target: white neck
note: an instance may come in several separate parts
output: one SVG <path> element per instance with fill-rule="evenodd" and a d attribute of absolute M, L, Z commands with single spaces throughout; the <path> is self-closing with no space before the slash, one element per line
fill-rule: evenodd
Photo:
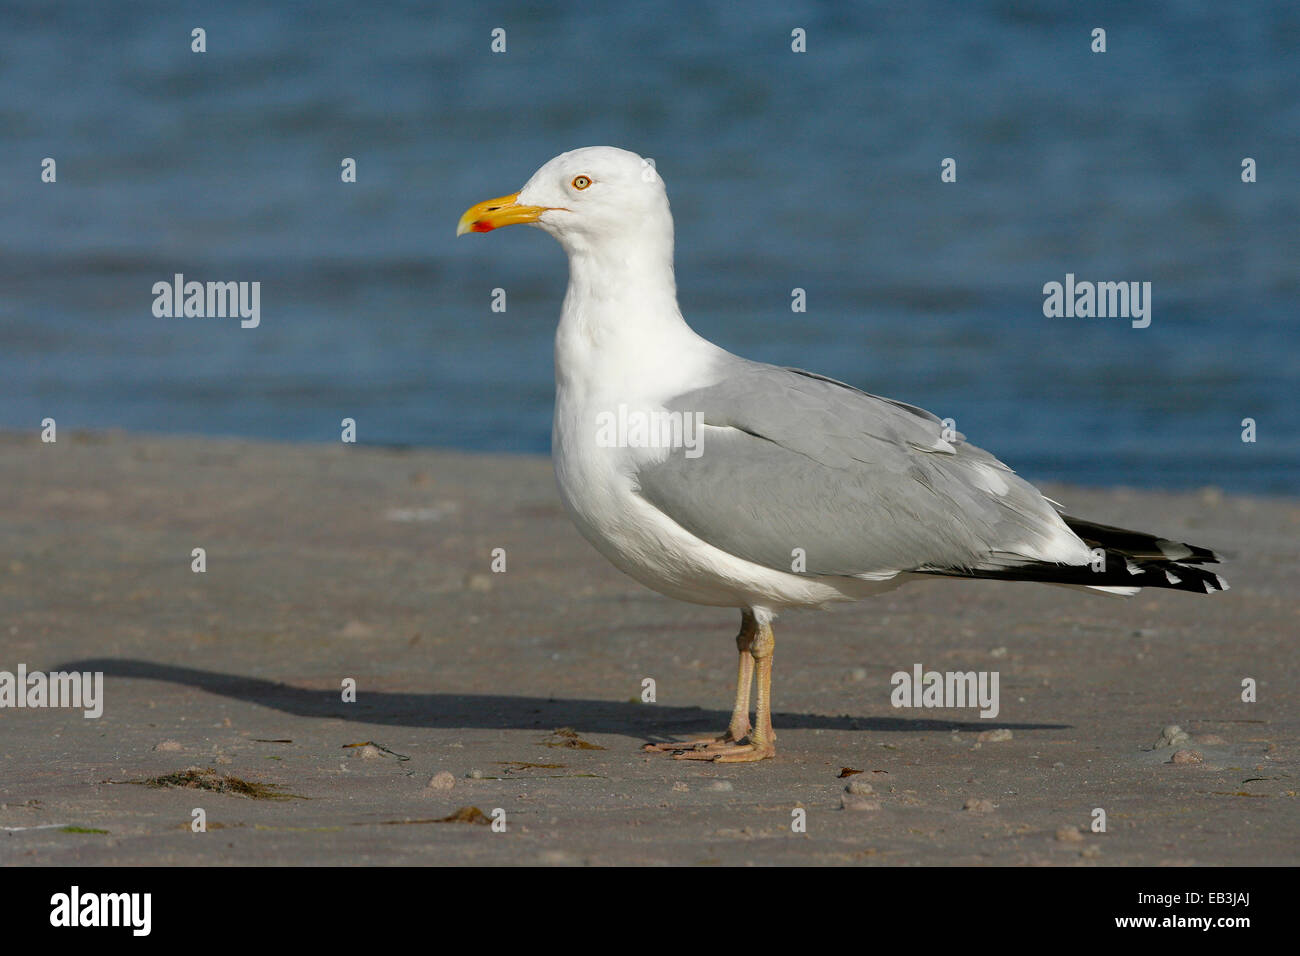
<path fill-rule="evenodd" d="M 597 245 L 574 239 L 564 243 L 569 256 L 570 278 L 556 335 L 555 361 L 558 390 L 575 389 L 589 396 L 618 392 L 628 399 L 647 398 L 664 389 L 671 389 L 684 371 L 697 365 L 692 359 L 717 350 L 688 327 L 677 305 L 670 230 L 665 243 L 662 235 L 647 235 L 648 230 L 612 241 L 604 239 Z"/>

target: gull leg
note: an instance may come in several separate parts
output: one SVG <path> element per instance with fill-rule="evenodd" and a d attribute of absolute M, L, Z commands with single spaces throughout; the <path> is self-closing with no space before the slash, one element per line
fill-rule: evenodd
<path fill-rule="evenodd" d="M 753 762 L 775 756 L 775 737 L 771 722 L 771 675 L 775 641 L 769 620 L 760 623 L 750 651 L 755 663 L 757 672 L 757 692 L 755 722 L 747 743 L 715 754 L 710 758 L 716 763 Z M 680 755 L 684 758 L 691 758 L 693 754 Z"/>
<path fill-rule="evenodd" d="M 751 653 L 751 647 L 759 630 L 757 620 L 752 612 L 746 609 L 742 611 L 742 624 L 736 639 L 739 656 L 737 686 L 732 716 L 727 730 L 720 736 L 711 736 L 683 742 L 656 744 L 646 744 L 642 749 L 647 752 L 677 752 L 687 750 L 698 752 L 712 752 L 728 749 L 739 744 L 750 731 L 749 706 L 754 667 L 754 658 Z"/>
<path fill-rule="evenodd" d="M 756 621 L 752 613 L 747 610 L 742 612 L 742 628 L 736 639 L 739 655 L 737 686 L 732 716 L 724 740 L 738 742 L 744 739 L 750 730 L 749 707 L 750 695 L 754 669 L 754 659 L 751 653 L 751 648 L 757 629 Z"/>

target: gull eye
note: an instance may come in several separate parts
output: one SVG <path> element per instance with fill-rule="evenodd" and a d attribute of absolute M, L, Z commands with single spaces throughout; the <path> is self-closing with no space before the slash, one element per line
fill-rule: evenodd
<path fill-rule="evenodd" d="M 572 185 L 575 189 L 582 190 L 588 188 L 591 184 L 591 180 L 588 176 L 582 175 L 573 178 Z"/>

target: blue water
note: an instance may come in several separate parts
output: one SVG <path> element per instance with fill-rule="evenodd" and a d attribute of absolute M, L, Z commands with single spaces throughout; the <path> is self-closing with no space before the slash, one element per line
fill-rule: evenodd
<path fill-rule="evenodd" d="M 117 4 L 36 2 L 0 7 L 0 427 L 33 428 L 47 415 L 65 426 L 336 441 L 343 416 L 357 419 L 360 441 L 543 453 L 549 449 L 553 328 L 566 282 L 563 254 L 545 234 L 524 228 L 455 240 L 454 223 L 469 204 L 514 190 L 551 155 L 581 145 L 613 143 L 655 158 L 675 208 L 681 306 L 700 333 L 747 357 L 808 368 L 935 410 L 1032 480 L 1300 494 L 1299 388 L 1300 7 L 1293 3 L 908 2 L 838 9 L 824 5 L 659 3 L 554 11 L 531 4 Z M 151 287 L 179 271 L 189 278 L 262 282 L 262 326 L 243 331 L 235 319 L 154 318 Z M 1152 281 L 1152 326 L 1138 330 L 1122 319 L 1044 318 L 1042 286 L 1070 272 L 1081 279 Z M 342 157 L 358 159 L 359 182 L 340 183 Z M 507 53 L 488 52 L 492 27 L 507 29 Z M 189 52 L 192 27 L 207 29 L 208 53 Z M 39 162 L 57 159 L 58 183 L 41 184 Z M 1108 53 L 1089 51 L 1092 27 L 1106 28 Z M 790 289 L 807 289 L 808 312 L 790 312 Z M 808 31 L 808 53 L 789 51 L 794 26 Z M 1257 159 L 1259 182 L 1240 182 L 1244 156 Z M 958 182 L 940 183 L 942 158 L 956 158 Z M 489 311 L 492 288 L 508 292 L 508 313 Z M 1239 440 L 1245 417 L 1257 420 L 1258 442 Z"/>

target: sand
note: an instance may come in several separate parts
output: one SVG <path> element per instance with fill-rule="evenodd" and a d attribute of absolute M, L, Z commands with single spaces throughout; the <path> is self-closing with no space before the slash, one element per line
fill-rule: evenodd
<path fill-rule="evenodd" d="M 832 611 L 787 613 L 778 623 L 774 681 L 778 758 L 751 766 L 689 763 L 639 751 L 643 742 L 723 729 L 731 700 L 738 612 L 680 604 L 646 590 L 608 565 L 567 522 L 546 459 L 410 450 L 62 432 L 54 445 L 27 434 L 0 432 L 0 670 L 103 672 L 103 716 L 89 720 L 74 708 L 0 709 L 0 862 L 8 864 L 948 864 L 1173 865 L 1298 863 L 1296 567 L 1300 501 L 1044 486 L 1074 513 L 1220 549 L 1232 591 L 1210 597 L 1160 590 L 1124 600 L 1035 585 L 940 580 Z M 926 670 L 998 672 L 1001 713 L 983 720 L 973 708 L 894 709 L 890 676 L 919 664 Z M 250 783 L 256 796 L 202 788 Z M 1241 701 L 1243 678 L 1257 682 L 1257 702 Z M 206 571 L 192 571 L 193 549 L 205 549 Z M 655 703 L 641 701 L 645 679 L 654 680 Z M 171 775 L 172 787 L 130 783 Z M 505 572 L 493 571 L 494 549 L 504 549 Z M 343 701 L 346 680 L 356 681 L 356 701 Z"/>

